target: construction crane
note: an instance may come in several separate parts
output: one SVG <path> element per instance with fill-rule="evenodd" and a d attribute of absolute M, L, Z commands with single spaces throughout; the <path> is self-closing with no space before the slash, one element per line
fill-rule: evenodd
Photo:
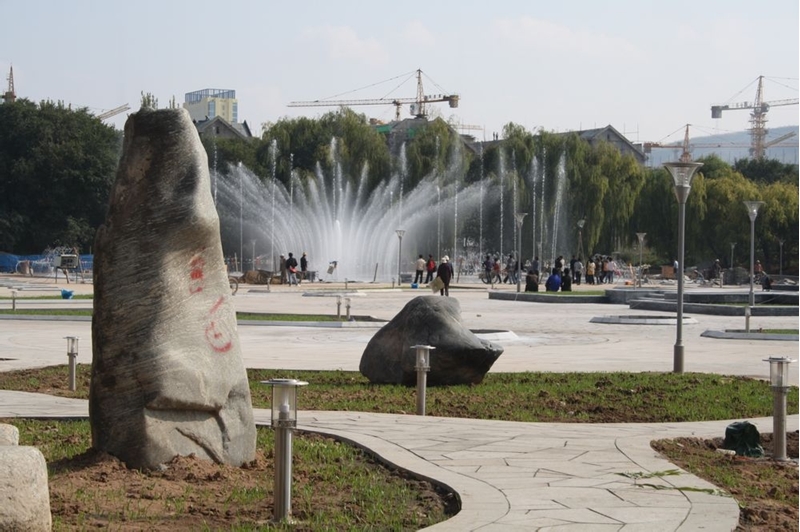
<path fill-rule="evenodd" d="M 418 118 L 427 117 L 427 105 L 431 103 L 447 102 L 451 108 L 457 108 L 459 103 L 459 95 L 455 94 L 424 95 L 422 79 L 422 72 L 419 68 L 416 72 L 417 78 L 417 93 L 415 98 L 390 98 L 370 99 L 334 100 L 293 101 L 288 104 L 289 107 L 303 107 L 348 106 L 365 105 L 385 105 L 390 104 L 396 107 L 395 119 L 400 121 L 401 107 L 406 104 L 410 104 L 411 114 Z"/>
<path fill-rule="evenodd" d="M 130 107 L 127 103 L 123 105 L 118 107 L 102 113 L 95 116 L 97 119 L 102 120 L 109 118 L 121 113 L 130 109 Z"/>
<path fill-rule="evenodd" d="M 643 142 L 643 150 L 645 154 L 650 154 L 653 149 L 681 149 L 682 151 L 680 158 L 681 162 L 691 162 L 691 150 L 697 148 L 740 148 L 747 147 L 747 145 L 720 142 L 706 143 L 690 143 L 689 130 L 690 124 L 686 124 L 685 127 L 684 139 L 682 143 L 675 143 L 665 144 L 658 142 Z M 790 132 L 763 144 L 764 150 L 776 145 L 783 141 L 796 136 L 796 132 Z"/>
<path fill-rule="evenodd" d="M 16 96 L 15 92 L 13 74 L 13 67 L 11 65 L 9 75 L 7 79 L 8 83 L 8 89 L 2 96 L 3 100 L 7 103 L 12 103 L 16 100 Z"/>
<path fill-rule="evenodd" d="M 768 102 L 764 100 L 763 82 L 764 76 L 762 75 L 757 78 L 758 82 L 756 94 L 754 102 L 742 102 L 730 104 L 711 105 L 712 118 L 718 119 L 722 117 L 722 112 L 728 110 L 733 110 L 748 109 L 752 110 L 750 117 L 751 129 L 750 127 L 751 141 L 750 155 L 755 158 L 762 159 L 765 155 L 765 151 L 768 146 L 765 145 L 767 113 L 771 107 L 791 105 L 798 105 L 798 98 L 778 100 Z"/>

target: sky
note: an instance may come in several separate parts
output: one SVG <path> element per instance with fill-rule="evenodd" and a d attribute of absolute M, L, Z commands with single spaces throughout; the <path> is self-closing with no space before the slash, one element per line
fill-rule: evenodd
<path fill-rule="evenodd" d="M 186 92 L 207 88 L 236 89 L 240 122 L 246 120 L 257 135 L 262 125 L 287 117 L 316 117 L 335 108 L 287 108 L 290 101 L 323 99 L 338 95 L 340 99 L 413 98 L 416 94 L 415 70 L 422 69 L 425 94 L 457 93 L 461 98 L 458 109 L 435 103 L 433 112 L 445 119 L 484 129 L 467 132 L 488 139 L 510 121 L 532 131 L 570 131 L 611 125 L 635 142 L 681 141 L 686 123 L 693 137 L 747 129 L 748 110 L 727 110 L 719 120 L 711 119 L 711 104 L 754 101 L 758 76 L 765 75 L 764 100 L 798 99 L 799 19 L 797 0 L 608 1 L 584 0 L 560 1 L 377 1 L 159 0 L 0 0 L 0 69 L 4 93 L 9 67 L 13 65 L 16 94 L 21 98 L 58 100 L 98 113 L 128 103 L 134 111 L 139 107 L 142 91 L 154 94 L 164 108 L 173 96 L 182 104 Z M 798 125 L 798 105 L 771 107 L 767 126 Z M 394 118 L 394 105 L 353 107 L 358 112 L 387 122 Z M 123 128 L 124 113 L 105 122 Z"/>

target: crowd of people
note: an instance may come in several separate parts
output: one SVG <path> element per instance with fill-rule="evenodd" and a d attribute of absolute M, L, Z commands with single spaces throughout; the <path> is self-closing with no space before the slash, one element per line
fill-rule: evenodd
<path fill-rule="evenodd" d="M 573 285 L 579 285 L 583 282 L 590 285 L 603 284 L 613 284 L 615 275 L 619 275 L 618 265 L 610 256 L 595 255 L 589 258 L 585 265 L 581 257 L 573 255 L 569 262 L 562 256 L 558 256 L 552 265 L 548 263 L 542 264 L 539 257 L 535 256 L 531 262 L 527 260 L 518 271 L 525 274 L 525 291 L 538 291 L 539 284 L 544 284 L 547 291 L 571 291 Z M 482 265 L 484 278 L 491 283 L 517 283 L 518 267 L 513 254 L 509 254 L 504 270 L 498 256 L 486 255 Z"/>

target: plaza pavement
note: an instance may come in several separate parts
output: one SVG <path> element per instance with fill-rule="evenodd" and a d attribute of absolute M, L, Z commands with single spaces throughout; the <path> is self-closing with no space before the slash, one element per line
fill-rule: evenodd
<path fill-rule="evenodd" d="M 574 424 L 524 423 L 352 412 L 299 411 L 299 428 L 336 435 L 373 451 L 384 461 L 452 487 L 462 499 L 462 512 L 431 530 L 565 530 L 623 530 L 628 531 L 733 530 L 738 520 L 738 506 L 735 500 L 717 493 L 713 486 L 685 472 L 673 477 L 656 474 L 676 468 L 648 446 L 652 439 L 686 436 L 721 437 L 730 421 L 654 424 Z M 593 316 L 664 313 L 628 310 L 627 306 L 591 304 L 569 305 L 489 300 L 484 285 L 466 283 L 450 292 L 461 303 L 463 323 L 473 329 L 512 330 L 518 338 L 496 340 L 506 349 L 491 371 L 671 371 L 675 326 L 590 324 Z M 357 370 L 363 348 L 379 326 L 331 328 L 258 324 L 238 327 L 245 365 L 252 368 Z M 684 325 L 685 371 L 768 377 L 767 356 L 797 356 L 797 342 L 710 339 L 699 336 L 705 330 L 743 329 L 743 318 L 692 314 L 698 323 Z M 1 319 L 0 324 L 0 371 L 66 363 L 64 335 L 81 336 L 79 363 L 91 363 L 90 321 Z M 335 314 L 336 297 L 320 293 L 344 287 L 315 283 L 298 288 L 274 287 L 269 293 L 262 287 L 244 288 L 233 298 L 238 311 Z M 75 417 L 89 415 L 86 401 L 0 390 L 0 417 Z M 431 293 L 426 290 L 376 290 L 373 285 L 349 284 L 350 290 L 363 289 L 351 296 L 352 314 L 391 319 L 413 296 Z M 798 317 L 751 318 L 752 328 L 797 328 Z M 18 306 L 90 307 L 88 299 L 41 302 L 18 301 Z M 761 431 L 772 432 L 772 418 L 750 419 Z M 91 293 L 91 285 L 58 284 L 59 288 Z M 255 410 L 257 423 L 269 425 L 269 410 Z M 798 430 L 797 415 L 789 417 L 786 430 Z M 792 384 L 797 384 L 797 365 L 792 365 Z M 9 288 L 0 288 L 0 297 L 9 295 Z M 11 306 L 5 299 L 0 308 Z"/>

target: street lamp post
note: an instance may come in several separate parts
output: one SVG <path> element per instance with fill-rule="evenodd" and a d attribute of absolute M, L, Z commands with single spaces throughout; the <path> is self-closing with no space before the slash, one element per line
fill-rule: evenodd
<path fill-rule="evenodd" d="M 670 173 L 674 182 L 674 190 L 679 206 L 678 239 L 678 270 L 676 274 L 678 281 L 677 310 L 677 323 L 676 342 L 674 346 L 673 369 L 674 373 L 683 373 L 684 363 L 684 348 L 682 340 L 684 272 L 685 206 L 690 192 L 692 180 L 698 168 L 702 166 L 702 163 L 680 161 L 665 163 L 664 165 Z"/>
<path fill-rule="evenodd" d="M 643 251 L 643 244 L 646 234 L 647 233 L 643 232 L 636 233 L 638 240 L 640 249 L 639 272 L 639 288 L 643 287 L 642 286 L 642 273 Z"/>
<path fill-rule="evenodd" d="M 406 230 L 398 229 L 396 231 L 399 240 L 398 247 L 398 275 L 397 273 L 398 287 L 399 287 L 401 283 L 401 259 L 402 239 Z"/>
<path fill-rule="evenodd" d="M 730 243 L 731 251 L 731 257 L 730 266 L 731 272 L 733 272 L 734 266 L 734 249 L 736 245 L 735 241 Z"/>
<path fill-rule="evenodd" d="M 782 276 L 783 254 L 783 246 L 785 242 L 785 240 L 781 239 L 778 240 L 780 248 L 779 261 L 779 275 Z"/>
<path fill-rule="evenodd" d="M 581 219 L 577 222 L 577 226 L 579 230 L 578 252 L 578 256 L 579 258 L 583 256 L 582 243 L 582 230 L 585 224 L 585 219 Z"/>
<path fill-rule="evenodd" d="M 521 290 L 521 261 L 522 255 L 521 251 L 522 239 L 522 229 L 523 221 L 527 213 L 520 213 L 518 212 L 514 214 L 517 226 L 518 242 L 518 246 L 516 266 L 517 287 L 516 290 L 518 294 Z"/>
<path fill-rule="evenodd" d="M 750 276 L 749 299 L 749 307 L 751 307 L 751 312 L 754 305 L 754 258 L 755 254 L 754 247 L 754 232 L 755 222 L 759 210 L 764 203 L 761 201 L 743 201 L 744 204 L 747 209 L 749 218 L 751 223 L 750 246 Z M 746 328 L 746 332 L 749 332 L 749 320 Z"/>

